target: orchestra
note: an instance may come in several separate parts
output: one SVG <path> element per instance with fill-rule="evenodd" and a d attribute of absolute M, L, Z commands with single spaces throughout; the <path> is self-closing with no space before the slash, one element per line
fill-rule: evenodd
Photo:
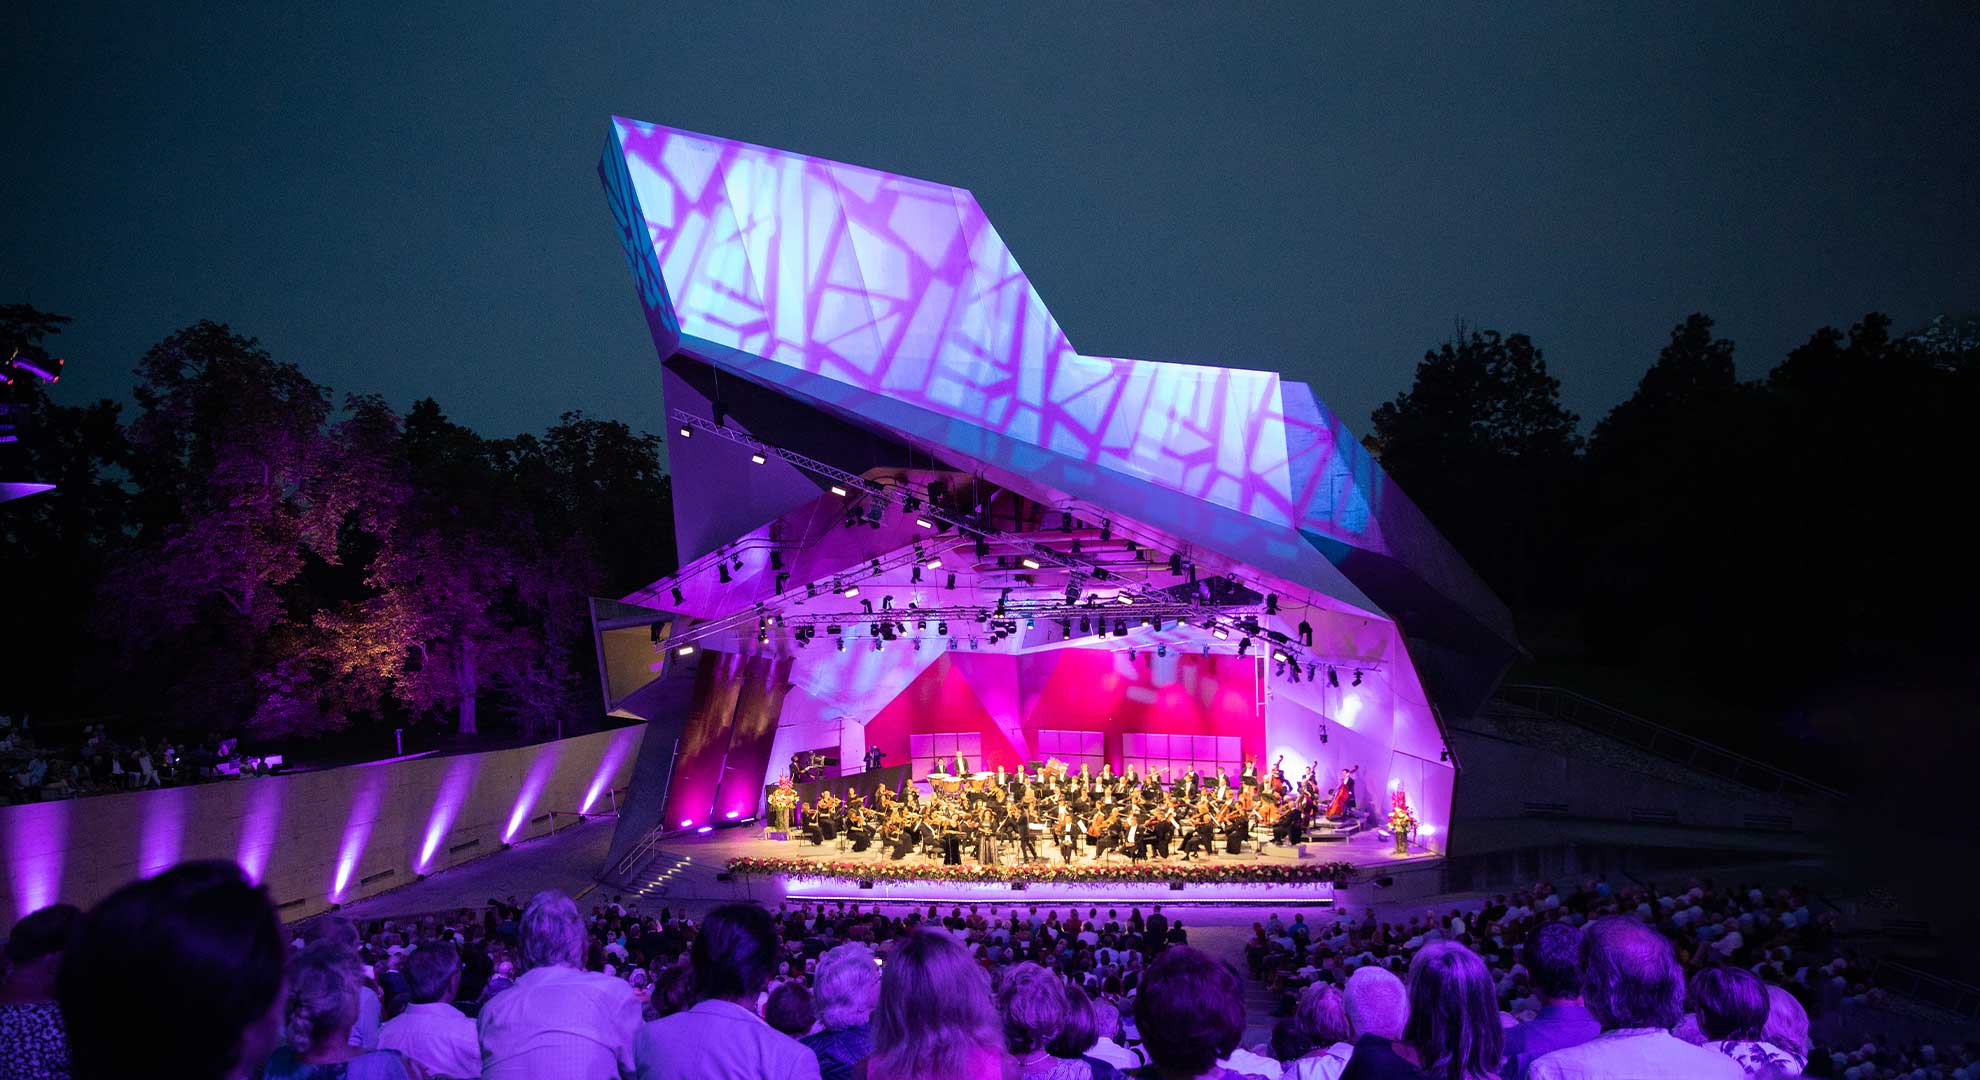
<path fill-rule="evenodd" d="M 843 798 L 825 789 L 814 803 L 798 806 L 798 835 L 811 846 L 833 843 L 857 853 L 877 848 L 888 859 L 901 860 L 916 852 L 958 866 L 967 855 L 981 865 L 1039 861 L 1054 849 L 1065 864 L 1104 861 L 1116 854 L 1134 862 L 1145 859 L 1193 861 L 1221 849 L 1228 855 L 1245 855 L 1248 844 L 1300 845 L 1317 820 L 1351 807 L 1353 770 L 1343 771 L 1343 788 L 1329 800 L 1320 787 L 1312 764 L 1297 785 L 1287 781 L 1282 757 L 1265 772 L 1256 759 L 1247 760 L 1235 779 L 1219 769 L 1214 777 L 1200 776 L 1193 767 L 1166 783 L 1159 767 L 1142 776 L 1133 764 L 1118 776 L 1104 763 L 1096 775 L 1082 765 L 1076 772 L 1053 760 L 1041 770 L 968 774 L 939 768 L 929 777 L 931 793 L 924 797 L 913 784 L 899 792 L 881 787 L 869 801 L 848 788 Z"/>

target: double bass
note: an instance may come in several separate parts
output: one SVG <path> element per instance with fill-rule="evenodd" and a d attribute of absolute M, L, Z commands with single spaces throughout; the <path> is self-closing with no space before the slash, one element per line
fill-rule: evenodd
<path fill-rule="evenodd" d="M 1354 775 L 1358 770 L 1358 765 L 1343 770 L 1342 780 L 1325 812 L 1324 816 L 1330 820 L 1338 820 L 1354 806 Z"/>

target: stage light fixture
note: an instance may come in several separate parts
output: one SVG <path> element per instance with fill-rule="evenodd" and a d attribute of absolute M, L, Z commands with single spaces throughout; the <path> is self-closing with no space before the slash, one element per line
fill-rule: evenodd
<path fill-rule="evenodd" d="M 753 463 L 761 465 L 767 463 L 767 458 L 761 451 L 752 453 L 751 458 Z"/>
<path fill-rule="evenodd" d="M 911 584 L 918 584 L 922 582 L 923 568 L 917 564 L 911 568 L 910 581 Z"/>
<path fill-rule="evenodd" d="M 767 645 L 769 642 L 769 637 L 767 633 L 763 632 L 759 632 L 758 638 L 757 638 L 759 645 Z"/>
<path fill-rule="evenodd" d="M 1237 652 L 1237 655 L 1241 657 L 1247 655 L 1252 643 L 1250 637 L 1245 637 L 1240 640 Z"/>
<path fill-rule="evenodd" d="M 1097 580 L 1108 580 L 1111 576 L 1110 571 L 1103 567 L 1096 567 L 1094 571 L 1094 575 Z"/>
<path fill-rule="evenodd" d="M 842 636 L 837 639 L 837 651 L 844 653 L 846 650 L 846 645 L 843 636 Z"/>
<path fill-rule="evenodd" d="M 1230 634 L 1229 630 L 1222 626 L 1218 625 L 1213 627 L 1211 631 L 1212 636 L 1219 640 L 1227 640 Z"/>
<path fill-rule="evenodd" d="M 684 604 L 685 600 L 683 590 L 678 586 L 674 586 L 671 590 L 672 599 L 674 604 L 678 606 Z"/>
<path fill-rule="evenodd" d="M 948 649 L 953 650 L 958 647 L 958 640 L 952 636 L 948 641 L 947 645 Z"/>
<path fill-rule="evenodd" d="M 989 558 L 989 545 L 987 539 L 979 536 L 975 541 L 975 556 L 980 560 Z"/>
<path fill-rule="evenodd" d="M 1277 594 L 1268 594 L 1265 600 L 1266 614 L 1278 614 L 1279 600 Z"/>
<path fill-rule="evenodd" d="M 846 598 L 852 598 L 858 596 L 860 591 L 857 585 L 850 585 L 843 588 L 841 594 Z M 870 612 L 870 600 L 868 603 L 868 609 Z"/>
<path fill-rule="evenodd" d="M 926 529 L 934 529 L 935 523 L 927 517 L 917 516 L 915 519 L 915 524 L 920 527 Z"/>
<path fill-rule="evenodd" d="M 691 644 L 685 644 L 678 647 L 675 651 L 677 656 L 685 657 L 691 655 L 695 652 L 695 647 Z"/>
<path fill-rule="evenodd" d="M 1360 669 L 1354 669 L 1351 686 L 1359 687 L 1362 683 L 1362 673 Z"/>
<path fill-rule="evenodd" d="M 1112 531 L 1111 522 L 1104 518 L 1101 523 L 1100 534 L 1100 540 L 1105 541 L 1110 541 L 1112 537 Z"/>
<path fill-rule="evenodd" d="M 952 590 L 956 587 L 956 575 L 952 572 L 947 575 L 946 580 L 945 589 Z"/>
<path fill-rule="evenodd" d="M 1135 602 L 1134 598 L 1124 592 L 1115 596 L 1118 604 L 1132 606 Z"/>
<path fill-rule="evenodd" d="M 927 628 L 927 622 L 924 618 L 916 621 L 916 628 L 917 632 L 925 631 Z"/>
<path fill-rule="evenodd" d="M 1071 513 L 1067 511 L 1062 511 L 1060 531 L 1065 532 L 1071 532 L 1073 525 L 1073 521 Z"/>
<path fill-rule="evenodd" d="M 923 565 L 926 569 L 933 570 L 940 569 L 943 565 L 942 561 L 938 556 L 927 560 Z"/>
<path fill-rule="evenodd" d="M 806 588 L 806 599 L 815 599 L 817 596 L 817 586 L 815 582 L 808 582 Z"/>
<path fill-rule="evenodd" d="M 1289 655 L 1282 650 L 1274 650 L 1271 657 L 1276 661 L 1282 664 L 1289 660 Z"/>
<path fill-rule="evenodd" d="M 970 636 L 970 646 L 972 650 L 976 650 L 980 648 L 979 639 L 975 636 Z"/>
<path fill-rule="evenodd" d="M 884 650 L 884 641 L 876 638 L 873 643 L 873 649 L 876 653 Z"/>
<path fill-rule="evenodd" d="M 684 439 L 688 439 L 692 437 L 692 428 L 687 425 L 681 425 L 678 430 L 680 437 Z"/>
<path fill-rule="evenodd" d="M 780 571 L 775 576 L 775 582 L 773 591 L 780 594 L 787 590 L 790 574 L 787 572 Z"/>
<path fill-rule="evenodd" d="M 1128 651 L 1128 657 L 1131 664 L 1136 662 L 1137 658 L 1137 653 L 1135 649 L 1130 648 Z"/>
<path fill-rule="evenodd" d="M 1091 632 L 1091 620 L 1086 617 L 1082 617 L 1079 621 L 1079 631 L 1082 636 Z"/>
<path fill-rule="evenodd" d="M 1306 672 L 1308 680 L 1312 680 L 1315 678 L 1316 668 L 1314 664 L 1310 663 L 1306 665 Z"/>
<path fill-rule="evenodd" d="M 1114 625 L 1114 632 L 1116 636 L 1125 636 L 1128 631 L 1127 621 L 1123 620 L 1117 620 Z"/>
<path fill-rule="evenodd" d="M 912 642 L 913 651 L 920 652 L 922 647 L 922 641 L 918 638 Z"/>
<path fill-rule="evenodd" d="M 1327 670 L 1327 681 L 1329 686 L 1338 688 L 1339 684 L 1338 674 L 1336 669 L 1330 665 Z"/>
<path fill-rule="evenodd" d="M 662 640 L 662 634 L 664 623 L 661 621 L 655 621 L 649 625 L 649 642 L 656 644 Z"/>
<path fill-rule="evenodd" d="M 1144 628 L 1148 628 L 1153 625 L 1153 621 L 1150 617 L 1144 616 L 1141 621 L 1140 625 Z"/>
<path fill-rule="evenodd" d="M 849 493 L 848 489 L 841 485 L 837 484 L 832 484 L 829 489 L 833 495 L 841 497 L 846 497 Z"/>
<path fill-rule="evenodd" d="M 726 584 L 732 582 L 732 578 L 728 566 L 726 562 L 718 561 L 717 565 L 719 582 Z"/>
<path fill-rule="evenodd" d="M 1285 664 L 1282 662 L 1275 665 L 1275 674 L 1281 676 L 1285 675 Z"/>
<path fill-rule="evenodd" d="M 1025 556 L 1020 559 L 1020 564 L 1026 568 L 1034 570 L 1041 569 L 1042 565 L 1040 561 L 1030 556 Z"/>
<path fill-rule="evenodd" d="M 942 636 L 949 636 L 949 625 L 946 620 L 938 621 L 937 629 L 937 633 Z"/>
<path fill-rule="evenodd" d="M 1165 658 L 1168 652 L 1166 644 L 1159 644 L 1157 650 L 1157 658 Z"/>
<path fill-rule="evenodd" d="M 863 598 L 860 600 L 863 609 L 863 613 L 870 615 L 874 613 L 874 609 L 870 598 Z M 847 596 L 851 596 L 854 590 L 846 593 Z"/>
<path fill-rule="evenodd" d="M 1025 624 L 1027 629 L 1031 629 L 1036 627 L 1036 621 L 1034 617 L 1026 617 Z"/>
<path fill-rule="evenodd" d="M 1183 573 L 1183 561 L 1180 554 L 1171 554 L 1168 559 L 1168 566 L 1171 574 L 1179 576 Z"/>
<path fill-rule="evenodd" d="M 1070 552 L 1076 556 L 1081 555 L 1082 551 L 1081 541 L 1076 536 L 1071 543 Z"/>
<path fill-rule="evenodd" d="M 1300 669 L 1297 663 L 1290 664 L 1290 678 L 1293 683 L 1297 684 L 1300 680 Z"/>
<path fill-rule="evenodd" d="M 920 499 L 910 493 L 903 497 L 902 508 L 904 513 L 914 513 L 919 509 L 921 504 Z"/>

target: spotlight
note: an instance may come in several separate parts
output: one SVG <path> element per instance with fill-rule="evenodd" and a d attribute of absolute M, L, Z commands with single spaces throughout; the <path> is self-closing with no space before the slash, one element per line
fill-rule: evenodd
<path fill-rule="evenodd" d="M 1080 539 L 1075 537 L 1072 542 L 1070 550 L 1073 555 L 1079 555 L 1083 552 Z"/>
<path fill-rule="evenodd" d="M 1166 644 L 1159 644 L 1157 650 L 1157 657 L 1162 658 L 1166 657 L 1168 652 Z"/>
<path fill-rule="evenodd" d="M 655 621 L 649 625 L 649 641 L 656 644 L 662 640 L 662 630 L 665 623 L 661 621 Z"/>
<path fill-rule="evenodd" d="M 919 499 L 912 494 L 908 494 L 903 497 L 902 508 L 904 513 L 913 513 L 919 509 L 921 504 Z"/>
<path fill-rule="evenodd" d="M 1360 669 L 1354 669 L 1351 686 L 1360 686 L 1362 683 L 1362 673 Z"/>
<path fill-rule="evenodd" d="M 846 497 L 849 493 L 848 489 L 841 485 L 837 484 L 832 484 L 829 489 L 833 495 L 841 497 Z"/>
<path fill-rule="evenodd" d="M 846 645 L 843 635 L 837 639 L 837 651 L 843 654 L 846 650 Z"/>
<path fill-rule="evenodd" d="M 1281 662 L 1275 665 L 1275 674 L 1281 676 L 1285 675 L 1285 664 Z"/>
<path fill-rule="evenodd" d="M 1339 687 L 1339 682 L 1338 675 L 1336 669 L 1330 665 L 1327 670 L 1327 682 L 1330 687 Z"/>
<path fill-rule="evenodd" d="M 1289 660 L 1289 655 L 1282 650 L 1274 650 L 1271 657 L 1276 661 L 1282 664 Z"/>
<path fill-rule="evenodd" d="M 922 641 L 917 637 L 912 644 L 913 651 L 920 652 L 922 647 Z"/>
<path fill-rule="evenodd" d="M 1100 540 L 1105 541 L 1110 541 L 1112 536 L 1111 522 L 1105 519 L 1101 521 Z"/>
<path fill-rule="evenodd" d="M 688 439 L 692 437 L 692 428 L 686 425 L 679 426 L 678 432 L 681 438 Z"/>
<path fill-rule="evenodd" d="M 1237 652 L 1237 655 L 1241 657 L 1247 655 L 1252 644 L 1251 638 L 1247 636 L 1241 639 Z M 1275 659 L 1282 659 L 1284 658 L 1275 655 Z"/>
<path fill-rule="evenodd" d="M 1448 747 L 1445 747 L 1440 750 L 1440 761 L 1447 762 L 1450 760 L 1451 754 Z"/>
<path fill-rule="evenodd" d="M 1070 619 L 1061 619 L 1062 638 L 1070 638 L 1072 635 L 1072 623 Z"/>
<path fill-rule="evenodd" d="M 927 560 L 923 565 L 926 569 L 933 570 L 940 569 L 943 565 L 942 561 L 938 556 Z"/>
<path fill-rule="evenodd" d="M 760 645 L 767 645 L 769 642 L 769 637 L 767 632 L 760 631 L 757 640 Z"/>
<path fill-rule="evenodd" d="M 935 523 L 927 517 L 917 516 L 915 519 L 915 524 L 920 527 L 926 529 L 934 529 Z"/>
<path fill-rule="evenodd" d="M 671 591 L 673 603 L 677 606 L 684 604 L 684 595 L 682 589 L 678 586 L 674 586 Z"/>
<path fill-rule="evenodd" d="M 863 609 L 863 613 L 870 615 L 874 612 L 872 602 L 870 598 L 861 598 L 861 602 Z M 845 594 L 850 597 L 857 590 L 850 590 Z"/>
<path fill-rule="evenodd" d="M 893 598 L 891 594 L 883 595 L 881 604 L 882 610 L 891 610 L 893 606 Z"/>
<path fill-rule="evenodd" d="M 1128 657 L 1131 664 L 1136 662 L 1137 658 L 1137 653 L 1135 649 L 1131 648 L 1128 651 Z"/>
<path fill-rule="evenodd" d="M 923 568 L 918 564 L 911 568 L 910 584 L 918 584 L 922 582 Z"/>
<path fill-rule="evenodd" d="M 873 650 L 876 652 L 883 651 L 884 647 L 884 641 L 877 638 L 873 642 Z"/>
<path fill-rule="evenodd" d="M 946 620 L 940 620 L 937 626 L 937 633 L 941 636 L 949 636 L 949 625 Z"/>
<path fill-rule="evenodd" d="M 1034 617 L 1027 617 L 1025 621 L 1025 625 L 1028 630 L 1036 627 L 1036 621 Z"/>
<path fill-rule="evenodd" d="M 1071 532 L 1073 525 L 1072 514 L 1068 511 L 1062 511 L 1060 531 L 1065 532 Z"/>
<path fill-rule="evenodd" d="M 751 459 L 753 463 L 761 465 L 767 462 L 766 456 L 761 452 L 752 452 Z"/>
<path fill-rule="evenodd" d="M 1119 604 L 1126 605 L 1131 605 L 1135 602 L 1133 598 L 1125 593 L 1121 593 L 1116 595 L 1116 600 Z"/>
<path fill-rule="evenodd" d="M 695 647 L 691 644 L 685 644 L 678 647 L 675 651 L 677 656 L 685 657 L 691 655 L 695 652 Z"/>
<path fill-rule="evenodd" d="M 1306 667 L 1306 674 L 1309 681 L 1315 679 L 1316 667 L 1314 664 L 1309 663 Z"/>
<path fill-rule="evenodd" d="M 858 596 L 860 591 L 857 585 L 845 586 L 841 594 L 846 598 L 852 598 Z M 870 600 L 868 610 L 870 611 Z"/>
<path fill-rule="evenodd" d="M 958 647 L 958 640 L 953 637 L 949 637 L 947 645 L 948 649 L 953 650 Z"/>
<path fill-rule="evenodd" d="M 719 581 L 722 583 L 730 583 L 732 579 L 727 563 L 723 561 L 718 561 L 717 565 Z"/>
<path fill-rule="evenodd" d="M 945 589 L 952 590 L 956 587 L 956 575 L 952 572 L 946 575 Z"/>
<path fill-rule="evenodd" d="M 1125 636 L 1128 631 L 1127 621 L 1123 620 L 1117 620 L 1114 625 L 1114 632 L 1116 636 Z"/>
<path fill-rule="evenodd" d="M 1083 616 L 1079 621 L 1079 633 L 1083 636 L 1091 632 L 1091 620 Z"/>
<path fill-rule="evenodd" d="M 1212 627 L 1211 632 L 1212 636 L 1219 640 L 1226 640 L 1229 636 L 1229 630 L 1220 625 Z"/>
<path fill-rule="evenodd" d="M 1300 669 L 1297 663 L 1290 664 L 1290 678 L 1293 683 L 1297 684 L 1300 680 Z"/>
<path fill-rule="evenodd" d="M 1144 616 L 1141 621 L 1140 625 L 1144 628 L 1148 628 L 1153 625 L 1153 621 L 1150 617 Z"/>
<path fill-rule="evenodd" d="M 980 648 L 979 639 L 975 636 L 970 636 L 970 647 L 972 650 L 976 650 Z"/>
<path fill-rule="evenodd" d="M 1168 561 L 1169 570 L 1171 574 L 1179 576 L 1184 573 L 1182 556 L 1179 553 L 1170 555 Z"/>
<path fill-rule="evenodd" d="M 1279 600 L 1277 594 L 1268 594 L 1265 601 L 1266 611 L 1267 614 L 1278 614 Z"/>
<path fill-rule="evenodd" d="M 788 584 L 790 577 L 789 572 L 779 571 L 775 576 L 774 592 L 781 594 L 788 589 Z"/>
<path fill-rule="evenodd" d="M 1020 559 L 1020 564 L 1029 569 L 1036 570 L 1042 568 L 1042 564 L 1036 559 L 1030 556 L 1026 556 Z"/>

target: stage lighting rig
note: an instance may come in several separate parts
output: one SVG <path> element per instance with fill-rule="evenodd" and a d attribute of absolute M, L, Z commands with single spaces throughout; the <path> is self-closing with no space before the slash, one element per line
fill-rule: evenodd
<path fill-rule="evenodd" d="M 1354 669 L 1351 686 L 1361 686 L 1363 677 L 1361 669 Z"/>

